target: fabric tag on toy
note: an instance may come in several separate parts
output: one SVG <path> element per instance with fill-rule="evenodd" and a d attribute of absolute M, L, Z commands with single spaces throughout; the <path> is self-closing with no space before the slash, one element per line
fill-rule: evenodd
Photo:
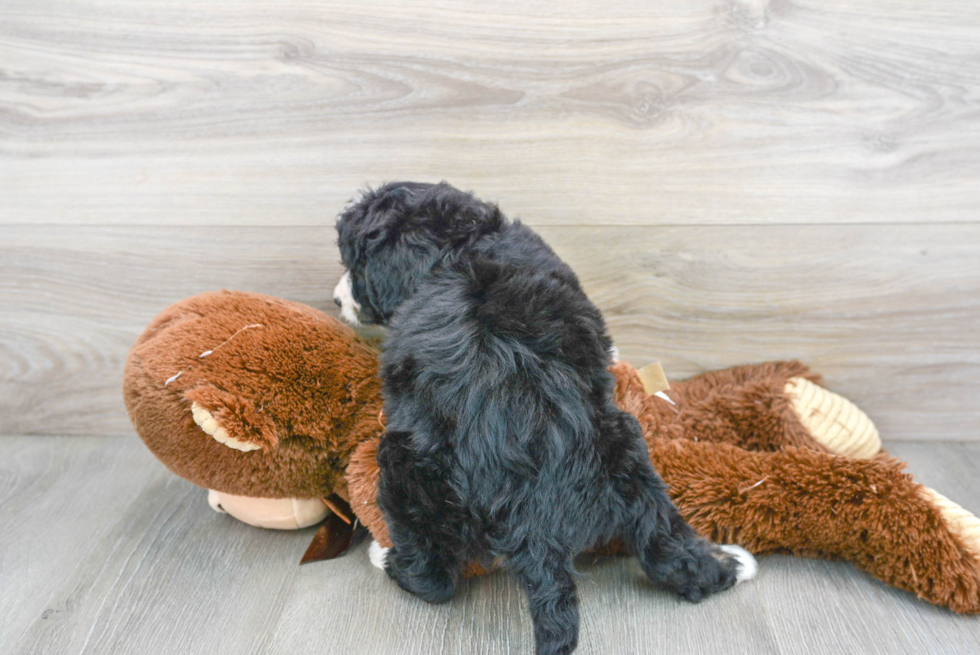
<path fill-rule="evenodd" d="M 670 389 L 669 385 L 662 367 L 659 362 L 655 362 L 637 370 L 644 389 L 647 393 L 652 395 Z"/>
<path fill-rule="evenodd" d="M 659 362 L 655 362 L 637 371 L 645 391 L 649 394 L 654 395 L 672 404 L 676 404 L 664 392 L 670 388 L 661 364 Z"/>

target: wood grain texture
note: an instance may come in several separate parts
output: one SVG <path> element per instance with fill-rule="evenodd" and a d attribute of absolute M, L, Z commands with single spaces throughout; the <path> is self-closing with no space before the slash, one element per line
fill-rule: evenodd
<path fill-rule="evenodd" d="M 0 606 L 0 652 L 28 655 L 54 653 L 113 655 L 136 653 L 234 655 L 303 653 L 385 655 L 515 654 L 532 652 L 532 637 L 524 593 L 505 573 L 464 583 L 451 603 L 432 607 L 404 593 L 368 563 L 364 542 L 340 559 L 300 567 L 298 563 L 313 531 L 279 532 L 256 529 L 210 511 L 203 491 L 169 474 L 134 437 L 0 437 Z M 605 653 L 712 653 L 794 655 L 815 652 L 889 655 L 931 653 L 966 655 L 980 649 L 980 622 L 929 605 L 867 577 L 846 564 L 775 556 L 761 559 L 759 579 L 693 606 L 648 585 L 635 561 L 620 558 L 578 562 L 582 625 L 581 655 Z M 980 444 L 893 444 L 893 452 L 908 459 L 912 473 L 923 472 L 928 482 L 973 511 L 980 510 L 980 481 L 960 472 L 980 466 Z"/>
<path fill-rule="evenodd" d="M 672 379 L 747 362 L 799 358 L 826 376 L 828 385 L 856 402 L 871 415 L 888 440 L 980 440 L 980 335 L 980 225 L 910 226 L 750 226 L 603 228 L 544 227 L 539 231 L 578 272 L 586 290 L 604 313 L 622 356 L 638 365 L 660 360 Z M 129 347 L 148 322 L 168 304 L 207 289 L 234 288 L 281 296 L 336 314 L 329 295 L 341 273 L 331 228 L 220 228 L 3 226 L 0 259 L 11 264 L 0 271 L 0 306 L 4 307 L 0 355 L 0 433 L 43 434 L 132 434 L 120 393 L 122 365 Z"/>
<path fill-rule="evenodd" d="M 604 313 L 623 358 L 640 365 L 659 360 L 673 379 L 748 362 L 799 359 L 824 376 L 827 386 L 853 400 L 869 414 L 886 440 L 979 439 L 980 428 L 980 336 L 973 326 L 980 325 L 980 225 L 955 226 L 795 226 L 675 228 L 553 230 L 542 232 L 582 276 L 585 289 Z"/>
<path fill-rule="evenodd" d="M 818 2 L 814 0 L 697 0 L 681 3 L 606 3 L 511 0 L 486 5 L 394 2 L 325 3 L 210 0 L 146 4 L 112 0 L 8 0 L 0 9 L 0 219 L 4 224 L 321 225 L 363 184 L 395 178 L 446 179 L 515 208 L 536 224 L 588 225 L 974 222 L 980 205 L 976 188 L 980 157 L 980 6 L 972 0 L 947 0 L 927 7 L 909 0 Z"/>
<path fill-rule="evenodd" d="M 333 306 L 329 295 L 340 274 L 332 230 L 303 228 L 299 230 L 208 228 L 68 228 L 3 226 L 0 259 L 6 264 L 0 271 L 0 304 L 5 308 L 0 329 L 0 433 L 45 434 L 130 434 L 132 430 L 122 403 L 122 371 L 127 352 L 148 322 L 170 303 L 207 290 L 233 288 L 286 297 L 326 309 Z"/>

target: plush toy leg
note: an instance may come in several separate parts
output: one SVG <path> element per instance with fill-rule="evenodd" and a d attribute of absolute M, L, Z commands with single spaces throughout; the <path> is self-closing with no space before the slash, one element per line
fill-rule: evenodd
<path fill-rule="evenodd" d="M 938 508 L 951 532 L 958 536 L 966 548 L 977 556 L 980 561 L 980 519 L 946 497 L 927 487 L 919 487 L 920 494 L 926 501 Z"/>
<path fill-rule="evenodd" d="M 914 593 L 927 601 L 963 613 L 980 613 L 980 519 L 912 480 L 899 461 L 880 458 L 865 460 L 841 457 L 801 448 L 788 448 L 780 452 L 753 452 L 723 444 L 697 443 L 685 440 L 657 440 L 651 444 L 651 456 L 682 514 L 696 530 L 715 541 L 737 543 L 757 554 L 788 551 L 799 556 L 843 558 L 887 583 Z"/>
<path fill-rule="evenodd" d="M 392 545 L 383 513 L 377 505 L 377 488 L 380 471 L 377 461 L 377 452 L 380 437 L 374 437 L 361 443 L 352 455 L 346 473 L 347 486 L 351 507 L 357 515 L 362 525 L 366 526 L 374 539 L 369 550 L 370 562 L 378 568 L 383 569 L 387 554 Z M 464 564 L 461 571 L 461 577 L 468 578 L 486 574 L 490 571 L 477 561 Z"/>
<path fill-rule="evenodd" d="M 617 377 L 616 400 L 620 407 L 637 416 L 648 439 L 671 439 L 684 438 L 700 442 L 726 443 L 750 450 L 774 451 L 789 446 L 804 447 L 820 451 L 865 458 L 875 456 L 881 449 L 881 441 L 870 419 L 850 401 L 815 384 L 820 379 L 797 361 L 747 365 L 703 374 L 673 384 L 667 393 L 674 405 L 646 393 L 635 369 L 627 363 L 616 363 L 611 370 Z"/>
<path fill-rule="evenodd" d="M 380 549 L 389 549 L 392 545 L 383 513 L 377 504 L 378 481 L 380 476 L 380 470 L 377 460 L 380 437 L 374 437 L 364 441 L 357 447 L 352 455 L 345 474 L 350 505 L 362 524 L 367 527 Z"/>

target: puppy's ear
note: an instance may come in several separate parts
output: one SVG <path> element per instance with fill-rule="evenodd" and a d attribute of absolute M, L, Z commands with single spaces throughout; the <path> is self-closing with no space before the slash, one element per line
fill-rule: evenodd
<path fill-rule="evenodd" d="M 389 230 L 386 226 L 380 225 L 371 228 L 366 231 L 364 235 L 364 242 L 367 252 L 372 252 L 381 248 L 388 240 L 390 235 Z"/>
<path fill-rule="evenodd" d="M 495 204 L 480 200 L 471 192 L 463 191 L 443 182 L 430 187 L 417 203 L 417 214 L 422 219 L 419 223 L 419 227 L 432 233 L 440 242 L 445 251 L 458 251 L 471 246 L 484 236 L 490 233 L 499 232 L 507 220 Z"/>
<path fill-rule="evenodd" d="M 412 248 L 398 247 L 386 250 L 379 256 L 369 258 L 363 268 L 360 281 L 366 302 L 362 302 L 362 318 L 371 323 L 387 324 L 398 306 L 412 295 L 421 279 L 426 275 L 440 258 L 441 252 L 430 242 L 415 243 Z"/>
<path fill-rule="evenodd" d="M 383 212 L 377 206 L 377 191 L 368 188 L 339 215 L 336 224 L 338 239 L 337 243 L 340 249 L 343 262 L 347 268 L 351 268 L 367 254 L 381 245 L 388 237 L 383 219 Z"/>
<path fill-rule="evenodd" d="M 455 248 L 471 246 L 482 237 L 490 233 L 499 232 L 504 221 L 504 216 L 495 204 L 482 202 L 473 198 L 472 201 L 462 206 L 459 211 L 452 216 L 448 226 L 446 235 Z"/>

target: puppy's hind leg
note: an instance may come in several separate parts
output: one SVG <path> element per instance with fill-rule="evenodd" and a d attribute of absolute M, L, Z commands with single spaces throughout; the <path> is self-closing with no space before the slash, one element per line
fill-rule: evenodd
<path fill-rule="evenodd" d="M 720 547 L 698 536 L 681 515 L 668 496 L 665 486 L 650 462 L 638 423 L 631 415 L 617 411 L 605 417 L 602 436 L 604 445 L 603 460 L 613 482 L 614 493 L 620 495 L 616 505 L 626 508 L 623 536 L 633 547 L 644 571 L 654 583 L 669 589 L 686 599 L 695 602 L 755 575 L 755 560 L 748 552 L 736 546 Z"/>
<path fill-rule="evenodd" d="M 455 589 L 455 574 L 445 558 L 428 546 L 418 535 L 407 533 L 393 529 L 390 533 L 393 545 L 385 556 L 384 567 L 387 574 L 405 590 L 427 602 L 436 604 L 446 602 L 453 596 Z"/>
<path fill-rule="evenodd" d="M 508 559 L 508 566 L 528 593 L 530 610 L 533 622 L 537 655 L 567 655 L 573 652 L 578 642 L 579 622 L 578 602 L 573 577 L 574 573 L 571 554 L 550 552 L 541 560 L 532 559 L 530 552 L 547 552 L 547 549 L 529 549 Z"/>
<path fill-rule="evenodd" d="M 377 502 L 385 514 L 392 546 L 384 556 L 384 569 L 402 588 L 430 603 L 447 602 L 453 596 L 459 565 L 456 546 L 458 538 L 452 527 L 454 520 L 453 494 L 445 479 L 446 466 L 412 450 L 409 432 L 389 432 L 380 441 L 378 453 L 380 472 Z"/>
<path fill-rule="evenodd" d="M 719 546 L 698 536 L 673 505 L 669 504 L 648 512 L 643 517 L 633 538 L 640 563 L 646 574 L 654 583 L 671 590 L 688 601 L 697 602 L 714 593 L 727 589 L 744 580 L 754 577 L 756 568 L 755 560 L 748 552 L 736 546 Z M 665 503 L 671 503 L 664 493 Z"/>

